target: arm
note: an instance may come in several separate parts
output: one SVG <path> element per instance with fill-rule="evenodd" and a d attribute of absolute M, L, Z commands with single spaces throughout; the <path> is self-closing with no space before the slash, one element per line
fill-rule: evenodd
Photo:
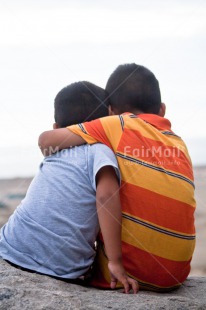
<path fill-rule="evenodd" d="M 73 146 L 77 146 L 85 143 L 91 144 L 99 142 L 104 144 L 114 150 L 116 149 L 119 143 L 122 133 L 122 129 L 120 120 L 118 116 L 110 116 L 77 125 L 73 125 L 66 128 L 62 128 L 43 132 L 39 138 L 39 146 L 44 156 L 46 156 L 66 148 Z M 114 128 L 115 130 L 115 138 L 114 135 Z"/>
<path fill-rule="evenodd" d="M 121 224 L 122 218 L 120 201 L 119 194 L 119 187 L 116 174 L 114 168 L 110 166 L 107 166 L 99 170 L 96 180 L 97 185 L 96 196 L 97 211 L 101 230 L 103 237 L 105 245 L 106 252 L 108 257 L 108 266 L 111 276 L 111 288 L 115 288 L 118 280 L 123 284 L 126 293 L 128 293 L 131 285 L 135 294 L 138 290 L 138 283 L 133 279 L 128 277 L 124 269 L 122 261 L 121 238 Z"/>
<path fill-rule="evenodd" d="M 61 129 L 56 129 L 44 132 L 40 135 L 38 143 L 42 153 L 45 156 L 51 155 L 51 154 L 61 150 L 69 147 L 81 145 L 85 143 L 85 141 L 83 138 L 66 128 L 59 128 Z"/>

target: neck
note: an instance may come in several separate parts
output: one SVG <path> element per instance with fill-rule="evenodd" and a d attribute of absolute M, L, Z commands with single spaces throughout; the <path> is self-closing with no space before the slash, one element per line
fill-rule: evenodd
<path fill-rule="evenodd" d="M 146 113 L 140 110 L 133 110 L 131 111 L 130 112 L 136 115 L 142 114 Z"/>

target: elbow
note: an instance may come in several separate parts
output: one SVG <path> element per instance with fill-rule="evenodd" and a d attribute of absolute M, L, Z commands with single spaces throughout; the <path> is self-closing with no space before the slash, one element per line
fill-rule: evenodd
<path fill-rule="evenodd" d="M 98 194 L 97 192 L 96 198 L 100 206 L 102 206 L 112 203 L 116 198 L 116 193 L 114 191 L 110 191 L 109 189 L 104 193 Z"/>
<path fill-rule="evenodd" d="M 38 145 L 40 149 L 42 149 L 44 141 L 44 133 L 40 134 L 38 141 Z"/>
<path fill-rule="evenodd" d="M 46 133 L 48 132 L 43 132 L 39 137 L 38 141 L 38 145 L 41 151 L 44 156 L 48 156 L 49 155 L 48 140 L 46 137 Z"/>

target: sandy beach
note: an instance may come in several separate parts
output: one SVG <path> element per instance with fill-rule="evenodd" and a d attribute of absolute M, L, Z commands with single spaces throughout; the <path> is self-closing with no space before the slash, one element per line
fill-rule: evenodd
<path fill-rule="evenodd" d="M 194 169 L 195 173 L 196 195 L 197 207 L 195 215 L 196 223 L 197 239 L 195 253 L 192 262 L 192 266 L 191 275 L 196 276 L 206 276 L 206 253 L 205 249 L 206 239 L 206 166 L 201 167 L 197 167 Z M 4 179 L 0 180 L 0 226 L 1 228 L 8 218 L 14 211 L 17 206 L 24 197 L 26 193 L 27 189 L 29 185 L 33 178 L 15 178 L 13 179 Z"/>

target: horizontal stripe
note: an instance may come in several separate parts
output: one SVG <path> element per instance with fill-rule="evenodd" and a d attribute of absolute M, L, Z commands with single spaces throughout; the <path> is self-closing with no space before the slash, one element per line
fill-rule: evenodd
<path fill-rule="evenodd" d="M 110 274 L 108 268 L 108 260 L 104 252 L 103 246 L 99 246 L 99 247 L 97 251 L 96 262 L 94 266 L 93 272 L 93 276 L 89 283 L 91 285 L 95 287 L 103 288 L 107 289 L 110 288 L 110 283 L 111 279 Z M 144 282 L 138 277 L 138 278 L 128 272 L 127 271 L 128 276 L 129 276 L 137 281 L 140 287 L 140 290 L 151 290 L 160 292 L 164 292 L 173 290 L 179 286 L 181 284 L 177 284 L 167 287 L 161 287 L 161 286 L 150 283 Z M 123 287 L 122 283 L 118 282 L 116 288 L 123 288 Z M 166 279 L 162 279 L 163 282 Z M 141 273 L 138 275 L 141 276 Z"/>
<path fill-rule="evenodd" d="M 170 288 L 176 286 L 185 281 L 190 271 L 190 260 L 182 262 L 172 261 L 149 253 L 126 243 L 122 242 L 123 257 L 127 258 L 123 261 L 125 268 L 130 275 L 134 278 L 143 283 L 158 287 L 166 287 Z"/>
<path fill-rule="evenodd" d="M 186 182 L 187 182 L 194 187 L 195 187 L 193 182 L 189 179 L 181 175 L 165 169 L 161 167 L 155 166 L 146 162 L 142 161 L 130 156 L 125 156 L 127 155 L 123 154 L 116 152 L 116 156 L 123 158 L 123 159 L 131 161 L 137 164 L 145 166 L 145 167 L 153 169 L 160 172 L 164 173 L 173 177 L 178 178 Z"/>
<path fill-rule="evenodd" d="M 123 218 L 127 219 L 141 225 L 146 227 L 157 231 L 164 234 L 172 236 L 177 238 L 189 240 L 194 240 L 196 238 L 195 235 L 185 235 L 176 233 L 162 228 L 157 226 L 153 225 L 152 224 L 145 221 L 139 219 L 133 216 L 131 216 L 127 214 L 124 213 L 122 214 Z"/>
<path fill-rule="evenodd" d="M 173 231 L 178 233 L 189 234 L 195 235 L 194 218 L 194 213 L 195 209 L 194 207 L 180 201 L 167 197 L 161 195 L 135 185 L 123 182 L 121 184 L 120 195 L 121 203 L 123 212 L 146 221 Z"/>
<path fill-rule="evenodd" d="M 187 277 L 189 273 L 190 269 L 190 262 L 175 262 L 160 258 L 161 257 L 156 256 L 135 248 L 123 242 L 122 244 L 123 252 L 123 262 L 124 266 L 127 271 L 128 275 L 138 281 L 141 289 L 160 291 L 169 291 L 179 286 Z M 96 287 L 106 288 L 110 288 L 110 274 L 108 270 L 108 261 L 103 249 L 102 245 L 98 248 L 97 253 L 96 262 L 92 280 L 90 284 Z M 122 287 L 122 283 L 118 283 L 117 286 L 118 288 Z"/>
<path fill-rule="evenodd" d="M 195 244 L 195 240 L 186 240 L 174 237 L 174 236 L 163 234 L 163 233 L 150 228 L 144 226 L 123 217 L 122 222 L 122 241 L 123 241 L 137 248 L 141 249 L 150 253 L 170 260 L 177 261 L 186 261 L 190 259 L 193 253 Z"/>
<path fill-rule="evenodd" d="M 133 118 L 132 120 L 130 117 L 128 121 L 124 116 L 124 124 L 125 124 L 124 128 L 132 131 L 137 133 L 137 136 L 143 136 L 143 137 L 158 141 L 160 141 L 164 144 L 170 146 L 174 146 L 173 139 L 172 135 L 171 137 L 162 134 L 162 132 L 150 124 L 145 122 L 145 121 L 138 117 L 139 118 Z M 178 140 L 181 144 L 182 139 L 178 139 Z M 177 143 L 177 139 L 175 140 Z"/>
<path fill-rule="evenodd" d="M 139 132 L 130 130 L 125 128 L 120 142 L 116 151 L 126 156 L 130 156 L 137 159 L 142 160 L 155 166 L 164 168 L 165 169 L 182 175 L 188 178 L 192 181 L 194 180 L 193 173 L 191 163 L 188 159 L 186 154 L 182 151 L 180 146 L 177 147 L 177 142 L 173 143 L 169 143 L 170 145 L 163 144 L 163 141 L 153 140 L 153 139 L 142 136 Z"/>
<path fill-rule="evenodd" d="M 186 146 L 184 142 L 181 138 L 176 135 L 174 136 L 170 136 L 162 134 L 162 131 L 171 131 L 171 129 L 167 123 L 163 126 L 164 120 L 163 123 L 158 125 L 160 126 L 159 130 L 157 124 L 154 120 L 153 122 L 154 126 L 150 123 L 152 118 L 150 116 L 150 121 L 148 122 L 144 121 L 146 120 L 141 119 L 142 115 L 139 115 L 139 117 L 135 119 L 128 118 L 124 117 L 125 123 L 124 129 L 127 129 L 137 133 L 137 136 L 142 136 L 153 140 L 160 141 L 164 144 L 168 146 L 178 146 L 180 149 L 185 155 L 188 161 L 191 163 L 191 160 Z M 168 130 L 166 130 L 167 128 L 166 127 L 168 126 Z"/>
<path fill-rule="evenodd" d="M 167 174 L 163 173 L 135 163 L 124 159 L 118 156 L 118 163 L 120 168 L 122 181 L 138 186 L 159 194 L 173 199 L 178 200 L 187 204 L 195 207 L 194 192 L 194 188 L 187 182 L 183 182 L 181 179 L 172 177 Z"/>

